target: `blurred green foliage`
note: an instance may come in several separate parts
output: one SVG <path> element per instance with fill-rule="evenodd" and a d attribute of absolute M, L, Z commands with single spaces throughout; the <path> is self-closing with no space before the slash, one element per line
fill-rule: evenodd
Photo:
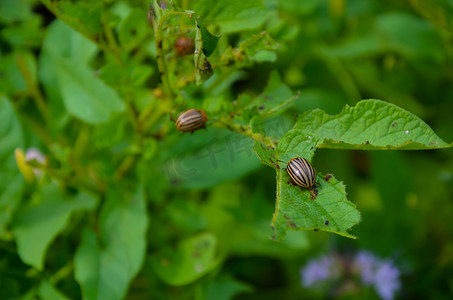
<path fill-rule="evenodd" d="M 363 249 L 393 260 L 401 271 L 401 289 L 395 297 L 405 299 L 451 299 L 453 292 L 453 152 L 449 149 L 453 140 L 453 2 L 449 0 L 366 1 L 354 0 L 255 0 L 101 1 L 0 0 L 0 299 L 242 299 L 309 298 L 380 299 L 376 293 L 355 283 L 345 290 L 343 283 L 320 292 L 301 287 L 300 270 L 308 259 L 327 253 L 336 253 L 345 257 Z M 310 159 L 318 173 L 318 198 L 311 200 L 308 192 L 289 185 L 284 163 L 296 155 Z M 204 109 L 208 117 L 207 130 L 181 135 L 170 121 L 187 108 Z M 31 148 L 37 148 L 44 156 L 30 158 Z M 181 50 L 180 38 L 194 42 Z M 439 149 L 426 151 L 381 151 L 386 150 Z M 336 174 L 327 180 L 325 174 Z"/>

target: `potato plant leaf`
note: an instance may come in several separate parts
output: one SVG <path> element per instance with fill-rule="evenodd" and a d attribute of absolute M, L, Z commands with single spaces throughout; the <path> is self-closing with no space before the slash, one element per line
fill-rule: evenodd
<path fill-rule="evenodd" d="M 69 298 L 60 291 L 53 286 L 48 280 L 43 280 L 39 286 L 37 293 L 40 297 L 42 299 L 63 300 L 68 300 L 71 298 Z"/>
<path fill-rule="evenodd" d="M 12 230 L 17 243 L 19 255 L 23 261 L 39 270 L 43 269 L 44 260 L 47 249 L 59 233 L 67 226 L 71 214 L 78 210 L 86 210 L 93 209 L 96 204 L 96 199 L 85 193 L 79 193 L 74 199 L 68 200 L 64 200 L 59 188 L 56 184 L 52 184 L 43 187 L 40 195 L 41 201 L 37 204 L 31 203 L 19 210 L 12 225 Z"/>
<path fill-rule="evenodd" d="M 310 192 L 306 190 L 302 191 L 299 187 L 288 184 L 289 177 L 285 171 L 281 169 L 277 171 L 277 200 L 276 211 L 273 216 L 272 225 L 275 231 L 275 238 L 278 240 L 285 236 L 286 230 L 320 230 L 334 233 L 351 238 L 356 238 L 347 231 L 360 221 L 360 214 L 353 203 L 346 200 L 345 185 L 333 177 L 326 181 L 323 175 L 319 173 L 317 181 L 320 185 L 317 189 L 319 195 L 313 201 L 310 197 Z"/>
<path fill-rule="evenodd" d="M 277 157 L 277 150 L 271 145 L 267 145 L 271 143 L 265 140 L 267 136 L 265 127 L 263 124 L 263 119 L 259 116 L 254 116 L 250 122 L 251 129 L 256 136 L 254 140 L 254 144 L 253 148 L 258 157 L 261 161 L 263 163 L 271 167 L 276 168 L 276 164 L 278 164 Z"/>
<path fill-rule="evenodd" d="M 284 236 L 286 230 L 319 230 L 333 232 L 348 237 L 354 237 L 346 231 L 360 221 L 360 214 L 352 203 L 347 201 L 344 185 L 331 175 L 325 177 L 319 173 L 317 181 L 319 185 L 317 198 L 312 201 L 310 192 L 288 184 L 290 177 L 283 169 L 292 157 L 302 157 L 311 160 L 317 148 L 360 149 L 366 150 L 393 149 L 409 150 L 445 148 L 450 146 L 438 137 L 427 124 L 414 115 L 392 104 L 378 100 L 365 100 L 360 102 L 354 107 L 346 106 L 340 114 L 331 116 L 320 110 L 308 111 L 299 117 L 294 127 L 279 141 L 277 153 L 273 152 L 269 147 L 265 148 L 262 143 L 255 142 L 255 151 L 264 163 L 276 169 L 277 175 L 277 191 L 276 208 L 271 226 L 275 229 L 275 238 L 279 239 Z M 265 134 L 256 123 L 252 120 L 252 130 Z M 279 160 L 279 167 L 274 161 Z"/>
<path fill-rule="evenodd" d="M 97 2 L 93 3 L 88 1 L 73 2 L 67 1 L 60 1 L 42 0 L 41 2 L 53 13 L 61 20 L 85 36 L 94 41 L 99 41 L 102 31 L 102 14 L 105 9 L 103 2 Z"/>
<path fill-rule="evenodd" d="M 210 44 L 212 45 L 211 39 L 206 37 L 206 33 L 204 36 L 199 24 L 197 21 L 196 32 L 195 46 L 194 61 L 196 84 L 199 85 L 201 84 L 213 74 L 213 71 L 210 63 L 209 62 L 205 53 L 212 54 L 211 50 L 213 51 L 215 47 L 213 48 L 208 45 Z M 206 50 L 204 43 L 206 39 L 209 41 Z"/>
<path fill-rule="evenodd" d="M 229 66 L 233 65 L 237 67 L 246 67 L 252 65 L 253 63 L 268 62 L 272 62 L 276 60 L 276 51 L 279 47 L 279 44 L 269 36 L 268 32 L 261 32 L 250 37 L 240 42 L 237 48 L 230 47 L 224 51 L 218 60 L 217 64 L 220 65 Z"/>
<path fill-rule="evenodd" d="M 11 239 L 11 234 L 8 229 L 8 225 L 15 211 L 20 204 L 23 191 L 24 181 L 24 177 L 19 171 L 17 167 L 14 153 L 16 148 L 23 148 L 24 144 L 24 136 L 21 124 L 9 99 L 0 95 L 0 121 L 0 146 L 0 163 L 2 167 L 0 171 L 0 239 Z"/>
<path fill-rule="evenodd" d="M 288 161 L 294 157 L 302 157 L 312 161 L 312 158 L 316 148 L 317 140 L 304 134 L 301 130 L 294 129 L 288 132 L 280 141 L 278 145 L 278 156 L 280 161 L 283 161 L 276 170 L 277 174 L 277 191 L 276 208 L 272 222 L 272 226 L 275 231 L 275 238 L 278 240 L 285 236 L 286 230 L 318 230 L 332 232 L 346 237 L 355 238 L 347 232 L 351 227 L 360 221 L 360 213 L 351 202 L 347 201 L 346 197 L 345 186 L 333 177 L 325 177 L 321 174 L 317 173 L 317 182 L 319 186 L 315 188 L 318 192 L 316 199 L 312 199 L 309 191 L 293 185 L 289 184 L 290 177 L 284 169 Z"/>
<path fill-rule="evenodd" d="M 198 15 L 202 17 L 205 22 L 209 24 L 213 23 L 219 26 L 223 34 L 224 33 L 229 33 L 249 29 L 254 29 L 263 24 L 270 14 L 270 11 L 266 9 L 261 0 L 251 0 L 247 1 L 235 0 L 220 0 L 218 1 L 203 0 L 199 1 L 194 1 L 190 8 L 197 12 Z"/>
<path fill-rule="evenodd" d="M 187 284 L 199 278 L 217 266 L 220 261 L 215 255 L 217 244 L 217 239 L 212 233 L 205 233 L 203 234 L 189 238 L 180 243 L 177 249 L 167 249 L 159 253 L 152 257 L 151 261 L 153 268 L 159 277 L 164 281 L 169 284 L 178 286 Z"/>
<path fill-rule="evenodd" d="M 360 102 L 354 107 L 346 106 L 338 115 L 329 115 L 318 109 L 304 113 L 299 117 L 294 129 L 300 130 L 305 134 L 311 136 L 319 141 L 317 147 L 322 148 L 347 149 L 376 150 L 413 150 L 446 148 L 450 146 L 436 135 L 430 127 L 423 121 L 413 114 L 401 108 L 390 103 L 379 100 L 365 100 Z"/>
<path fill-rule="evenodd" d="M 126 293 L 131 280 L 135 277 L 141 266 L 145 255 L 146 243 L 145 237 L 148 221 L 143 193 L 139 191 L 128 204 L 115 196 L 111 195 L 109 201 L 104 206 L 101 213 L 100 229 L 103 239 L 101 244 L 94 232 L 87 229 L 83 234 L 81 243 L 77 250 L 75 257 L 75 277 L 81 286 L 83 298 L 88 300 L 97 299 L 122 299 Z"/>
<path fill-rule="evenodd" d="M 107 122 L 113 112 L 121 112 L 125 110 L 125 106 L 124 102 L 117 92 L 108 86 L 100 79 L 96 77 L 94 72 L 88 67 L 80 64 L 76 61 L 69 59 L 60 58 L 55 56 L 53 57 L 57 70 L 59 84 L 66 110 L 71 115 L 88 123 L 95 124 Z"/>
<path fill-rule="evenodd" d="M 207 28 L 205 26 L 200 20 L 196 18 L 195 20 L 197 28 L 197 32 L 199 30 L 201 35 L 202 41 L 202 50 L 206 57 L 209 57 L 214 51 L 216 47 L 219 37 L 216 36 L 209 32 Z"/>

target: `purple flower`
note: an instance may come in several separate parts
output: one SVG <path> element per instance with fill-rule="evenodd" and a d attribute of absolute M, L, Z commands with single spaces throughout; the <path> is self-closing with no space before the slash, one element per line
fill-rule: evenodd
<path fill-rule="evenodd" d="M 356 293 L 360 291 L 360 285 L 373 287 L 379 297 L 383 300 L 392 300 L 401 286 L 399 269 L 395 266 L 391 260 L 386 259 L 382 259 L 367 251 L 360 251 L 355 256 L 334 254 L 322 256 L 316 259 L 309 260 L 307 264 L 301 270 L 302 285 L 306 288 L 321 287 L 321 284 L 330 281 L 334 281 L 330 291 L 331 295 L 339 295 L 350 292 Z M 356 275 L 359 280 L 355 281 L 351 280 L 351 275 Z"/>
<path fill-rule="evenodd" d="M 46 159 L 39 149 L 35 148 L 32 147 L 32 148 L 27 149 L 25 156 L 26 161 L 28 162 L 34 160 L 35 160 L 41 164 L 44 164 Z"/>
<path fill-rule="evenodd" d="M 384 300 L 390 300 L 394 298 L 394 294 L 400 289 L 401 284 L 399 280 L 400 272 L 398 268 L 389 260 L 383 260 L 366 251 L 361 251 L 356 256 L 354 263 L 364 285 L 373 286 L 377 294 Z"/>
<path fill-rule="evenodd" d="M 398 268 L 394 266 L 391 261 L 382 261 L 380 265 L 377 269 L 375 275 L 374 287 L 377 293 L 381 298 L 385 300 L 389 300 L 393 299 L 394 295 L 400 288 L 401 284 L 399 280 L 400 272 Z"/>
<path fill-rule="evenodd" d="M 338 277 L 339 273 L 336 264 L 335 258 L 332 256 L 322 256 L 321 258 L 315 259 L 310 260 L 305 267 L 301 270 L 302 284 L 305 288 L 311 287 L 316 284 L 323 281 L 330 279 L 334 279 Z"/>
<path fill-rule="evenodd" d="M 372 254 L 366 251 L 360 251 L 356 256 L 355 260 L 355 264 L 358 269 L 361 279 L 363 283 L 369 285 L 373 283 L 374 281 L 374 274 L 375 270 L 374 269 L 378 262 L 377 258 Z"/>
<path fill-rule="evenodd" d="M 25 156 L 25 161 L 28 162 L 35 160 L 39 163 L 41 164 L 45 164 L 46 160 L 46 158 L 39 149 L 31 147 L 32 148 L 27 149 Z M 39 177 L 42 175 L 42 171 L 41 170 L 37 168 L 33 168 L 32 170 L 37 177 Z"/>

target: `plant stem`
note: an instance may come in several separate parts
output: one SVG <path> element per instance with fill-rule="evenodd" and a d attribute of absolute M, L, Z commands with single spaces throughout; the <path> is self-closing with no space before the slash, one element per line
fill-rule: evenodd
<path fill-rule="evenodd" d="M 163 90 L 165 94 L 169 95 L 170 97 L 174 97 L 176 94 L 171 83 L 169 71 L 165 59 L 165 54 L 163 50 L 163 38 L 162 34 L 164 27 L 165 23 L 167 19 L 176 15 L 185 15 L 189 16 L 190 14 L 187 12 L 168 12 L 160 17 L 157 22 L 154 22 L 155 37 L 156 49 L 156 58 L 160 75 L 161 77 Z"/>
<path fill-rule="evenodd" d="M 51 284 L 55 285 L 56 284 L 64 278 L 66 278 L 73 270 L 73 262 L 74 261 L 70 260 L 61 268 L 55 273 L 51 276 L 49 280 Z"/>
<path fill-rule="evenodd" d="M 274 140 L 270 137 L 266 137 L 258 133 L 254 133 L 249 125 L 244 126 L 233 122 L 231 122 L 231 117 L 225 116 L 217 119 L 211 126 L 214 127 L 226 129 L 240 134 L 249 137 L 255 141 L 262 143 L 267 146 L 274 148 L 276 148 L 276 144 Z"/>
<path fill-rule="evenodd" d="M 121 66 L 124 64 L 122 59 L 121 56 L 121 48 L 119 47 L 115 37 L 110 26 L 108 24 L 106 14 L 103 14 L 101 18 L 102 26 L 103 24 L 103 29 L 105 36 L 107 40 L 107 44 L 109 47 L 110 51 Z"/>
<path fill-rule="evenodd" d="M 32 98 L 35 103 L 38 110 L 47 124 L 48 118 L 48 113 L 45 101 L 43 96 L 35 81 L 34 81 L 25 61 L 24 56 L 19 54 L 15 58 L 19 69 L 26 82 L 30 94 L 31 94 Z"/>

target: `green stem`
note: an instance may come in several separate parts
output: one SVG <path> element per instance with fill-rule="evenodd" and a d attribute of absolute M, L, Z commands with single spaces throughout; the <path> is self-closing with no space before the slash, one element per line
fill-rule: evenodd
<path fill-rule="evenodd" d="M 190 14 L 187 12 L 169 12 L 159 18 L 158 22 L 154 22 L 155 35 L 156 51 L 156 58 L 160 75 L 161 77 L 163 90 L 165 94 L 171 97 L 175 96 L 176 94 L 172 86 L 169 74 L 168 66 L 165 60 L 165 54 L 163 50 L 163 38 L 162 34 L 164 27 L 165 23 L 167 19 L 176 15 L 185 15 L 189 16 Z"/>
<path fill-rule="evenodd" d="M 251 138 L 255 141 L 262 143 L 269 147 L 276 148 L 276 144 L 274 140 L 270 137 L 266 137 L 258 133 L 253 132 L 250 126 L 246 126 L 242 125 L 232 122 L 231 117 L 225 116 L 219 118 L 211 124 L 212 127 L 223 128 Z"/>
<path fill-rule="evenodd" d="M 156 29 L 155 37 L 156 43 L 156 58 L 158 66 L 159 72 L 162 82 L 162 86 L 164 93 L 170 96 L 170 97 L 173 96 L 173 92 L 171 88 L 170 87 L 170 82 L 167 67 L 167 65 L 165 61 L 165 56 L 163 50 L 163 42 L 159 27 L 157 28 Z"/>
<path fill-rule="evenodd" d="M 71 260 L 66 263 L 66 264 L 50 277 L 49 282 L 53 285 L 57 284 L 58 282 L 67 277 L 68 277 L 68 275 L 72 273 L 73 269 L 73 261 Z"/>
<path fill-rule="evenodd" d="M 107 44 L 109 47 L 110 51 L 114 56 L 117 61 L 120 65 L 123 65 L 123 61 L 121 57 L 121 48 L 119 47 L 115 37 L 110 26 L 108 25 L 108 21 L 106 16 L 104 13 L 101 18 L 102 23 L 105 36 L 107 40 Z"/>
<path fill-rule="evenodd" d="M 106 190 L 106 188 L 105 184 L 94 185 L 79 178 L 78 177 L 62 174 L 58 171 L 51 168 L 47 166 L 41 166 L 40 168 L 44 170 L 52 177 L 58 180 L 62 181 L 67 185 L 72 186 L 77 188 L 81 187 L 84 189 L 91 191 L 96 194 L 104 194 Z"/>
<path fill-rule="evenodd" d="M 33 79 L 29 69 L 28 68 L 23 55 L 16 55 L 16 62 L 20 71 L 26 82 L 29 91 L 35 104 L 43 118 L 47 124 L 48 118 L 48 113 L 45 101 L 43 96 L 35 81 Z"/>

